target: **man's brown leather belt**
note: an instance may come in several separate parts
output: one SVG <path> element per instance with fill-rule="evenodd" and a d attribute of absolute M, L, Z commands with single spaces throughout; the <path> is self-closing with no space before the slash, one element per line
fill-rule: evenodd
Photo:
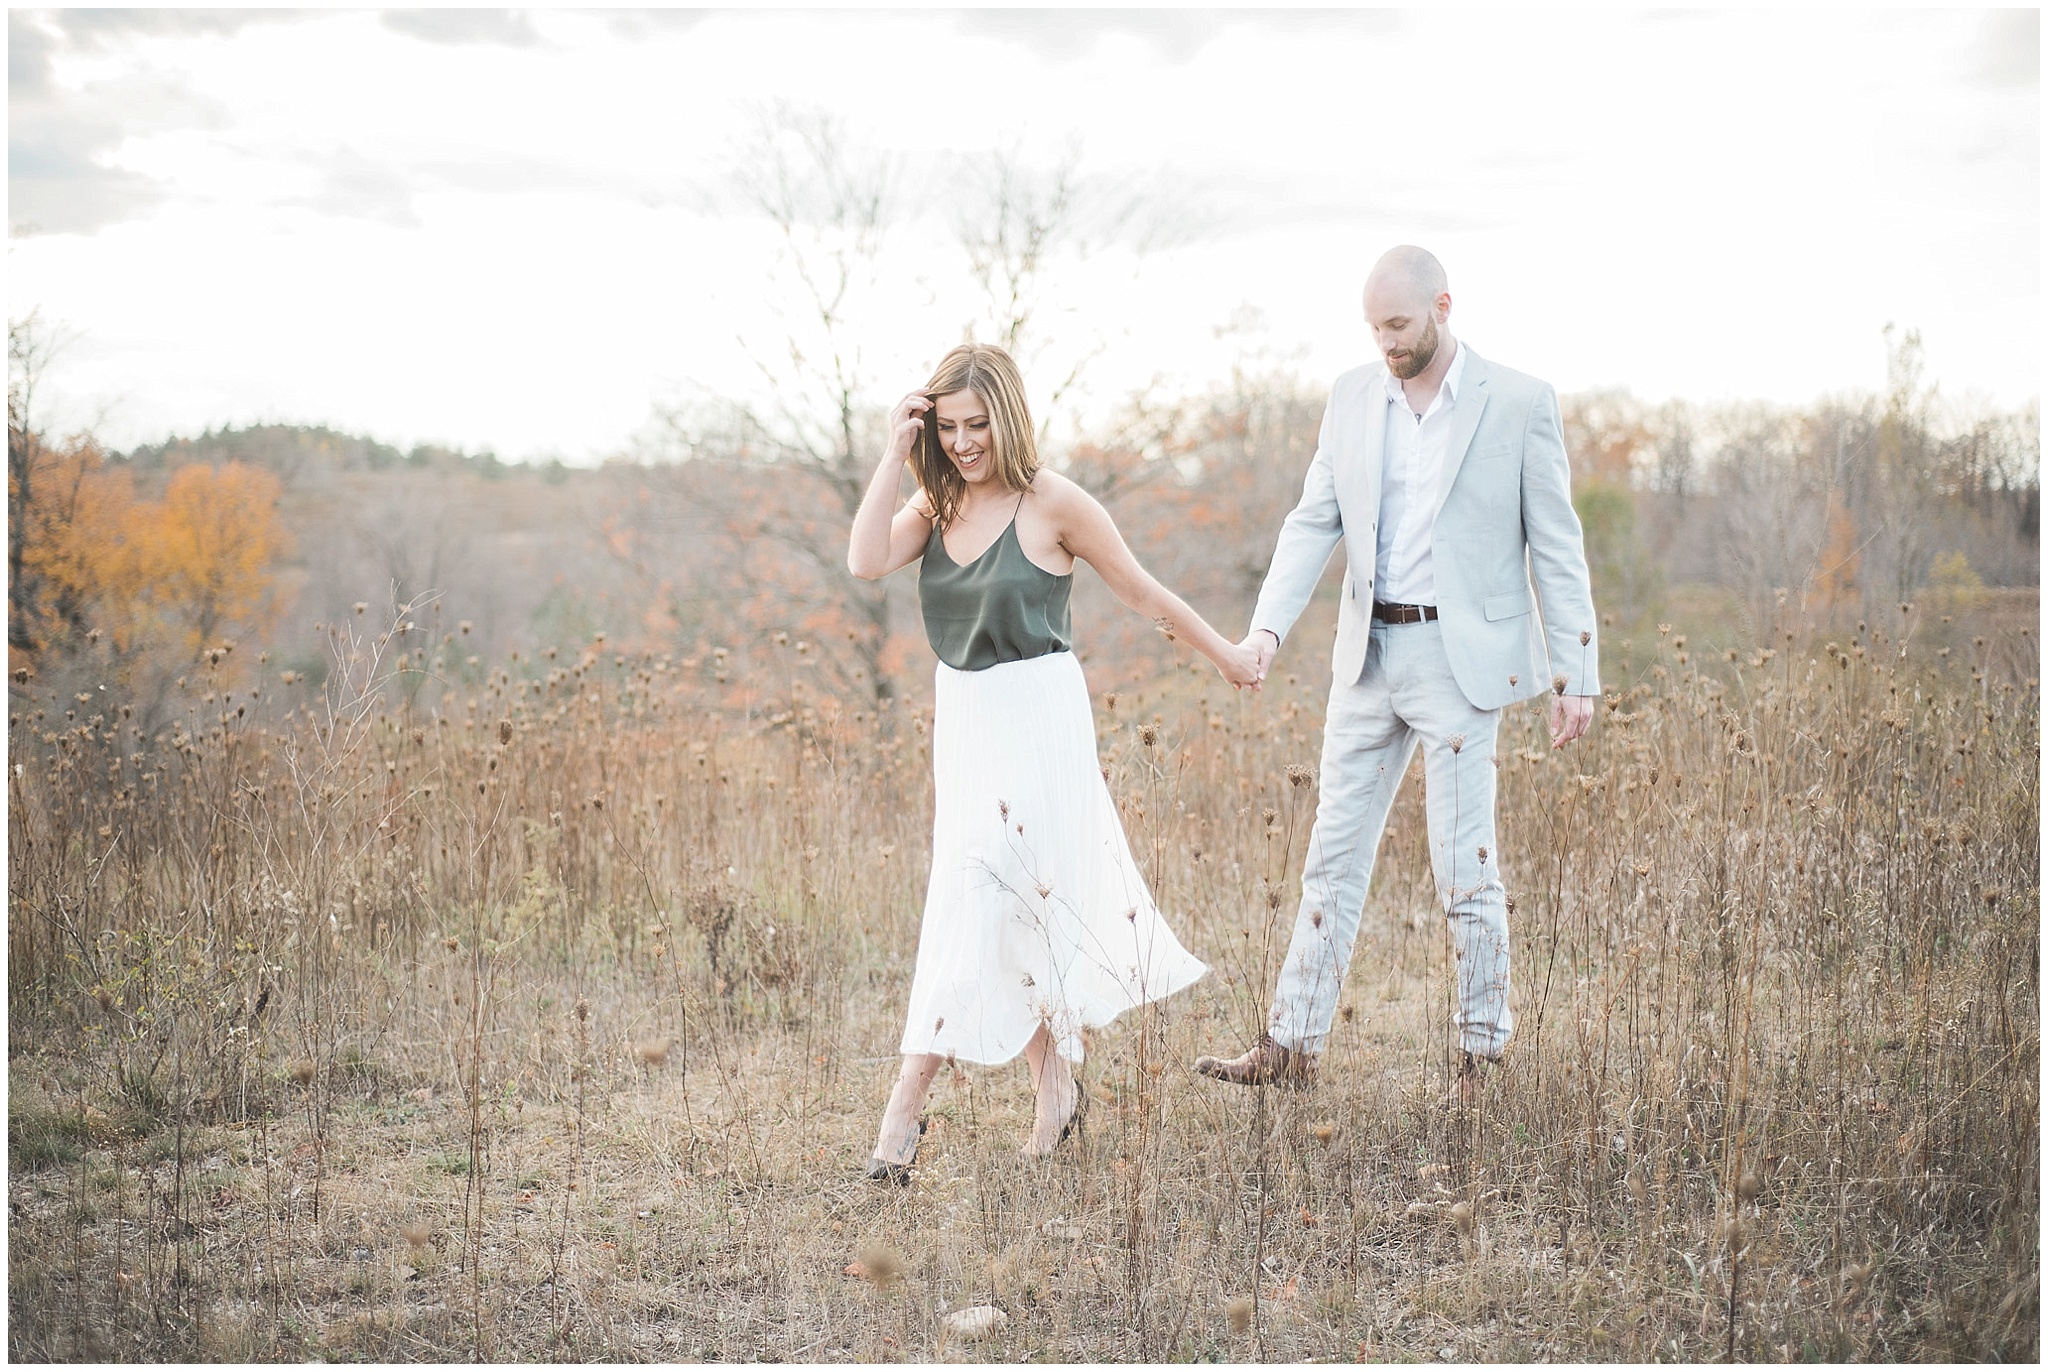
<path fill-rule="evenodd" d="M 1373 601 L 1371 618 L 1392 624 L 1405 624 L 1438 620 L 1437 607 Z"/>

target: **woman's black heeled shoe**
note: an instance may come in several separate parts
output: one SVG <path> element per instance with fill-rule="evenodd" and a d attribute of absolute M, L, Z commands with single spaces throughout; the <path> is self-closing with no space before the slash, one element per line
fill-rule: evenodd
<path fill-rule="evenodd" d="M 1071 1135 L 1085 1132 L 1085 1117 L 1088 1095 L 1086 1087 L 1077 1076 L 1075 1080 L 1076 1096 L 1075 1105 L 1054 1146 L 1055 1150 L 1066 1142 Z"/>
<path fill-rule="evenodd" d="M 918 1147 L 928 1127 L 928 1118 L 922 1115 L 918 1119 L 917 1142 L 913 1144 L 911 1161 L 903 1163 L 887 1162 L 878 1157 L 872 1158 L 864 1174 L 864 1179 L 902 1187 L 909 1185 Z"/>
<path fill-rule="evenodd" d="M 1075 1103 L 1057 1138 L 1051 1148 L 1043 1153 L 1038 1153 L 1025 1149 L 1022 1155 L 1028 1159 L 1041 1162 L 1051 1158 L 1074 1134 L 1085 1132 L 1085 1117 L 1088 1098 L 1086 1087 L 1077 1077 L 1074 1083 L 1076 1092 Z"/>

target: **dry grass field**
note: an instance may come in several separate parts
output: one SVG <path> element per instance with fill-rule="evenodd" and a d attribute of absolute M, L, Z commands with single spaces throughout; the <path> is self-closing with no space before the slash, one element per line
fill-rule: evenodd
<path fill-rule="evenodd" d="M 1503 721 L 1501 831 L 1516 941 L 1516 1047 L 1470 1106 L 1449 1090 L 1449 944 L 1433 902 L 1417 784 L 1398 803 L 1321 1082 L 1308 1092 L 1234 1090 L 1192 1076 L 1198 1051 L 1240 1048 L 1262 1023 L 1315 800 L 1327 618 L 1307 622 L 1261 699 L 1237 698 L 1199 663 L 1097 702 L 1105 766 L 1161 905 L 1213 975 L 1091 1041 L 1087 1132 L 1047 1164 L 1018 1159 L 1031 1105 L 1023 1064 L 942 1072 L 914 1185 L 899 1193 L 857 1180 L 890 1079 L 914 949 L 930 823 L 927 692 L 879 712 L 821 697 L 796 641 L 744 670 L 738 656 L 628 657 L 598 643 L 469 666 L 460 639 L 351 619 L 323 684 L 232 655 L 191 678 L 181 724 L 145 738 L 114 699 L 16 685 L 9 770 L 9 1355 L 18 1359 L 1045 1360 L 2036 1360 L 2039 1355 L 2039 719 L 2037 607 L 1979 599 L 1906 608 L 1860 628 L 1732 648 L 1649 631 L 1625 646 L 1590 738 L 1553 754 L 1534 706 Z M 423 669 L 448 683 L 433 709 L 403 689 Z M 982 1305 L 1003 1313 L 974 1329 L 946 1317 Z"/>

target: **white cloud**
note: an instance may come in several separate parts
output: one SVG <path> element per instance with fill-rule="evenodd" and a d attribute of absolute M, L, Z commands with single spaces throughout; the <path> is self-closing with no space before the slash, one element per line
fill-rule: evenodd
<path fill-rule="evenodd" d="M 503 9 L 409 9 L 385 10 L 381 16 L 384 25 L 395 32 L 431 43 L 449 45 L 490 43 L 521 47 L 537 44 L 541 39 L 530 18 L 523 11 Z"/>
<path fill-rule="evenodd" d="M 1791 400 L 1880 380 L 1885 321 L 1921 327 L 1934 371 L 2012 402 L 2035 391 L 2039 367 L 2038 18 L 1884 11 L 1848 27 L 1829 14 L 1472 14 L 1187 11 L 993 12 L 328 11 L 289 15 L 10 13 L 11 215 L 41 228 L 12 246 L 10 310 L 38 305 L 84 332 L 55 382 L 82 396 L 122 396 L 107 436 L 119 444 L 251 417 L 318 419 L 384 436 L 590 456 L 620 445 L 678 384 L 738 392 L 759 384 L 736 338 L 767 336 L 780 286 L 759 220 L 733 216 L 720 188 L 753 107 L 779 96 L 825 108 L 903 163 L 914 227 L 890 261 L 865 338 L 877 379 L 920 374 L 975 307 L 943 237 L 980 185 L 977 150 L 1014 141 L 1044 159 L 1078 136 L 1089 176 L 1210 229 L 1137 270 L 1122 249 L 1064 276 L 1048 316 L 1103 353 L 1093 373 L 1093 405 L 1161 374 L 1193 385 L 1224 370 L 1242 339 L 1216 340 L 1212 328 L 1247 304 L 1265 318 L 1264 344 L 1327 376 L 1363 353 L 1355 296 L 1366 265 L 1389 242 L 1423 239 L 1451 266 L 1459 323 L 1477 349 L 1565 386 L 1625 385 L 1647 394 L 1752 395 Z"/>

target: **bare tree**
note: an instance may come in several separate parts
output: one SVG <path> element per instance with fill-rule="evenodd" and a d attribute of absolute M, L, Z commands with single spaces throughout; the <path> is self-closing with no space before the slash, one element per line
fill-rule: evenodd
<path fill-rule="evenodd" d="M 839 119 L 780 101 L 759 111 L 754 128 L 738 149 L 729 187 L 741 210 L 764 219 L 778 239 L 778 278 L 788 289 L 763 300 L 779 335 L 767 348 L 744 336 L 740 340 L 766 384 L 761 402 L 730 400 L 669 410 L 660 416 L 664 447 L 695 466 L 677 490 L 686 497 L 674 521 L 694 536 L 732 539 L 735 558 L 763 540 L 810 571 L 809 611 L 836 604 L 851 618 L 847 643 L 878 700 L 894 692 L 883 662 L 891 620 L 889 588 L 853 578 L 817 528 L 820 505 L 850 523 L 872 474 L 878 401 L 866 365 L 860 297 L 876 283 L 883 251 L 905 218 L 900 159 L 856 145 Z M 752 483 L 719 481 L 711 468 L 776 466 L 800 489 L 791 500 L 762 501 Z"/>
<path fill-rule="evenodd" d="M 1075 393 L 1089 367 L 1109 346 L 1100 321 L 1057 301 L 1057 285 L 1063 274 L 1120 243 L 1131 251 L 1134 267 L 1150 254 L 1196 238 L 1208 230 L 1212 218 L 1199 203 L 1150 184 L 1084 172 L 1082 141 L 1069 138 L 1046 162 L 1032 160 L 1017 137 L 973 159 L 968 183 L 974 192 L 960 199 L 954 227 L 972 278 L 983 298 L 983 314 L 966 325 L 968 337 L 984 337 L 1009 352 L 1028 375 L 1045 366 L 1058 374 L 1045 398 L 1039 429 L 1041 442 L 1048 440 L 1058 408 Z M 1067 316 L 1056 329 L 1045 317 L 1055 311 Z"/>
<path fill-rule="evenodd" d="M 656 450 L 674 460 L 663 511 L 637 509 L 628 515 L 640 532 L 637 575 L 663 585 L 680 585 L 682 552 L 657 567 L 649 550 L 720 539 L 727 551 L 716 572 L 749 607 L 732 618 L 759 630 L 776 620 L 829 652 L 811 658 L 822 668 L 843 655 L 841 677 L 867 683 L 878 700 L 894 694 L 887 665 L 891 626 L 907 593 L 853 578 L 844 568 L 843 538 L 873 474 L 888 396 L 871 373 L 864 341 L 894 288 L 883 290 L 886 255 L 900 232 L 918 218 L 917 182 L 903 158 L 861 145 L 834 116 L 782 102 L 764 107 L 736 154 L 727 190 L 730 207 L 766 222 L 778 245 L 776 284 L 760 304 L 771 326 L 739 340 L 765 383 L 760 400 L 707 399 L 658 412 Z M 1016 141 L 963 159 L 968 190 L 951 227 L 970 283 L 982 298 L 963 332 L 1004 345 L 1025 366 L 1050 366 L 1057 378 L 1045 396 L 1040 438 L 1048 440 L 1053 416 L 1104 346 L 1097 321 L 1054 327 L 1057 280 L 1114 243 L 1141 255 L 1202 223 L 1161 197 L 1081 172 L 1079 143 L 1069 143 L 1049 163 L 1034 162 Z"/>
<path fill-rule="evenodd" d="M 1895 338 L 1893 327 L 1887 324 L 1888 383 L 1870 477 L 1872 524 L 1887 568 L 1892 599 L 1905 602 L 1924 581 L 1936 553 L 1933 524 L 1929 516 L 1934 497 L 1940 453 L 1929 424 L 1934 391 L 1923 387 L 1924 362 L 1918 330 L 1910 330 Z"/>
<path fill-rule="evenodd" d="M 37 388 L 51 359 L 69 341 L 50 328 L 33 309 L 27 316 L 9 323 L 8 433 L 9 437 L 9 646 L 14 649 L 31 650 L 38 646 L 34 626 L 38 616 L 41 585 L 26 560 L 28 530 L 39 501 L 48 497 L 40 488 L 45 452 L 35 400 Z"/>

